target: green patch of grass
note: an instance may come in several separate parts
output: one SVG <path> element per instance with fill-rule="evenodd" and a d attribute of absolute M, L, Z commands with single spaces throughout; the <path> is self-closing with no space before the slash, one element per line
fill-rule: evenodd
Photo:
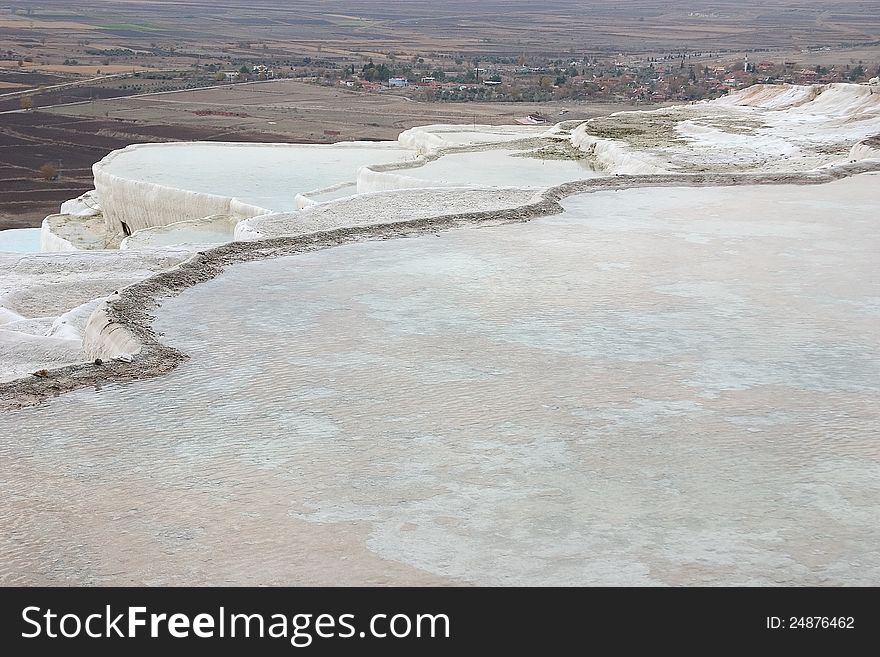
<path fill-rule="evenodd" d="M 154 31 L 159 28 L 153 25 L 145 23 L 125 22 L 118 22 L 99 25 L 100 29 L 117 31 L 118 30 L 142 32 L 149 32 Z"/>
<path fill-rule="evenodd" d="M 61 20 L 80 21 L 83 19 L 83 15 L 70 12 L 39 11 L 30 15 L 26 15 L 25 18 Z"/>
<path fill-rule="evenodd" d="M 326 14 L 322 17 L 328 22 L 339 27 L 368 27 L 374 25 L 375 21 L 368 19 L 353 16 L 334 14 Z"/>

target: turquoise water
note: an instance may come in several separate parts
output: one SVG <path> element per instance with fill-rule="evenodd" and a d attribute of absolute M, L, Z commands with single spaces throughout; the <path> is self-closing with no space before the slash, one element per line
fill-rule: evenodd
<path fill-rule="evenodd" d="M 32 253 L 40 251 L 40 234 L 41 230 L 38 228 L 31 228 L 29 229 L 11 229 L 0 231 L 0 252 Z"/>
<path fill-rule="evenodd" d="M 107 166 L 108 172 L 123 177 L 191 191 L 238 198 L 246 203 L 275 211 L 294 211 L 296 194 L 323 188 L 339 183 L 355 180 L 358 168 L 364 165 L 396 162 L 414 157 L 413 152 L 396 146 L 394 141 L 383 147 L 288 145 L 274 147 L 254 145 L 232 145 L 201 143 L 183 143 L 141 148 L 115 156 Z"/>

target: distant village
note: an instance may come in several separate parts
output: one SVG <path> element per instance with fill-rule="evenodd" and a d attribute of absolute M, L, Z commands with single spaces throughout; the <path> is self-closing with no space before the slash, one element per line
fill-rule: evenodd
<path fill-rule="evenodd" d="M 470 101 L 537 102 L 553 100 L 586 100 L 597 102 L 659 103 L 673 101 L 691 101 L 715 98 L 730 90 L 758 83 L 789 83 L 802 84 L 864 81 L 879 74 L 860 61 L 829 67 L 805 64 L 797 61 L 743 60 L 723 62 L 704 53 L 675 53 L 655 57 L 645 56 L 590 57 L 528 62 L 524 56 L 513 61 L 501 58 L 485 61 L 444 56 L 401 58 L 392 56 L 381 62 L 370 60 L 358 65 L 306 59 L 298 65 L 283 63 L 261 64 L 221 73 L 224 81 L 295 77 L 314 83 L 376 93 L 394 92 L 425 101 L 465 102 Z"/>
<path fill-rule="evenodd" d="M 757 83 L 788 83 L 801 84 L 866 81 L 879 75 L 877 60 L 868 63 L 854 59 L 827 66 L 812 63 L 816 49 L 802 51 L 800 59 L 771 58 L 767 52 L 747 56 L 707 52 L 676 52 L 651 55 L 641 54 L 594 55 L 581 57 L 539 58 L 535 56 L 474 58 L 456 54 L 432 52 L 422 56 L 392 52 L 352 63 L 350 53 L 310 57 L 280 57 L 266 47 L 242 42 L 222 53 L 189 52 L 153 43 L 149 49 L 97 49 L 86 46 L 79 58 L 54 61 L 11 50 L 0 52 L 0 60 L 17 61 L 18 70 L 50 64 L 61 74 L 69 66 L 73 76 L 102 75 L 102 66 L 133 67 L 116 86 L 124 93 L 162 92 L 221 84 L 288 78 L 369 93 L 394 93 L 425 102 L 542 102 L 554 100 L 641 104 L 695 101 L 719 97 L 731 90 Z"/>

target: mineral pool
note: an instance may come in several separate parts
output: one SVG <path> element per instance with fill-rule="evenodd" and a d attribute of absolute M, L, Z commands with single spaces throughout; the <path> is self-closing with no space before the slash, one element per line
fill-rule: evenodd
<path fill-rule="evenodd" d="M 29 253 L 40 252 L 40 228 L 28 228 L 26 229 L 10 229 L 0 231 L 0 252 Z"/>
<path fill-rule="evenodd" d="M 324 188 L 341 182 L 354 181 L 358 168 L 365 165 L 404 161 L 415 157 L 414 152 L 397 146 L 395 142 L 385 144 L 316 146 L 312 145 L 267 145 L 204 143 L 179 143 L 136 149 L 116 155 L 107 163 L 106 170 L 115 176 L 196 192 L 234 197 L 246 203 L 275 211 L 295 210 L 295 194 Z"/>
<path fill-rule="evenodd" d="M 0 438 L 0 488 L 7 512 L 0 517 L 3 584 L 339 584 L 462 583 L 492 585 L 775 585 L 854 585 L 880 582 L 880 364 L 875 175 L 820 186 L 605 191 L 567 199 L 564 214 L 521 224 L 359 244 L 231 267 L 219 277 L 162 303 L 155 328 L 192 358 L 166 377 L 79 391 L 6 415 Z"/>
<path fill-rule="evenodd" d="M 418 167 L 396 171 L 401 174 L 434 183 L 457 185 L 495 186 L 502 187 L 528 186 L 538 188 L 552 186 L 571 181 L 600 176 L 588 159 L 546 159 L 524 155 L 529 151 L 506 149 L 495 149 L 482 151 L 451 153 Z"/>

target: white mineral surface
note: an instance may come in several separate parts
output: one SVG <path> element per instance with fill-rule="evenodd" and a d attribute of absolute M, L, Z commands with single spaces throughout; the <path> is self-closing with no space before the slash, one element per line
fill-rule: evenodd
<path fill-rule="evenodd" d="M 72 392 L 41 406 L 11 412 L 0 445 L 3 490 L 10 501 L 0 520 L 0 580 L 5 583 L 170 584 L 354 584 L 358 583 L 848 585 L 880 583 L 878 427 L 880 355 L 876 338 L 880 309 L 876 287 L 876 173 L 815 187 L 677 188 L 594 193 L 569 198 L 563 214 L 520 225 L 452 231 L 420 238 L 361 243 L 296 256 L 241 264 L 163 304 L 155 327 L 193 358 L 162 378 Z"/>
<path fill-rule="evenodd" d="M 588 121 L 575 129 L 572 135 L 574 143 L 594 153 L 600 165 L 612 173 L 779 171 L 807 170 L 846 160 L 854 143 L 880 133 L 880 86 L 848 84 L 805 86 L 755 85 L 717 100 L 642 112 L 624 112 Z"/>
<path fill-rule="evenodd" d="M 168 249 L 156 252 L 86 251 L 45 254 L 18 254 L 0 253 L 0 382 L 27 376 L 36 370 L 82 361 L 82 338 L 86 323 L 100 300 L 117 290 L 173 266 L 191 254 L 184 250 Z"/>
<path fill-rule="evenodd" d="M 407 239 L 382 239 L 235 265 L 161 303 L 154 328 L 160 340 L 191 357 L 159 378 L 77 389 L 35 406 L 2 412 L 0 438 L 0 584 L 578 584 L 875 585 L 880 583 L 880 451 L 880 377 L 877 203 L 880 173 L 864 173 L 821 185 L 676 186 L 583 193 L 563 200 L 564 213 L 525 223 L 453 230 Z M 136 369 L 139 342 L 110 321 L 103 299 L 182 262 L 208 272 L 196 251 L 224 242 L 297 236 L 313 245 L 316 232 L 366 227 L 460 215 L 522 212 L 560 182 L 619 174 L 636 188 L 659 173 L 724 174 L 816 171 L 854 160 L 880 165 L 880 86 L 839 84 L 812 87 L 754 86 L 713 102 L 601 117 L 577 126 L 427 126 L 403 132 L 396 143 L 329 146 L 181 144 L 139 146 L 116 152 L 95 167 L 96 191 L 66 203 L 35 233 L 0 232 L 0 384 L 105 352 Z M 233 245 L 268 258 L 283 241 Z"/>
<path fill-rule="evenodd" d="M 414 158 L 414 153 L 391 142 L 386 144 L 343 144 L 328 146 L 268 144 L 210 143 L 177 143 L 144 145 L 110 155 L 101 166 L 109 173 L 122 178 L 200 193 L 234 197 L 247 204 L 275 211 L 295 210 L 294 199 L 297 193 L 305 192 L 354 179 L 358 168 L 365 165 L 391 162 Z"/>

